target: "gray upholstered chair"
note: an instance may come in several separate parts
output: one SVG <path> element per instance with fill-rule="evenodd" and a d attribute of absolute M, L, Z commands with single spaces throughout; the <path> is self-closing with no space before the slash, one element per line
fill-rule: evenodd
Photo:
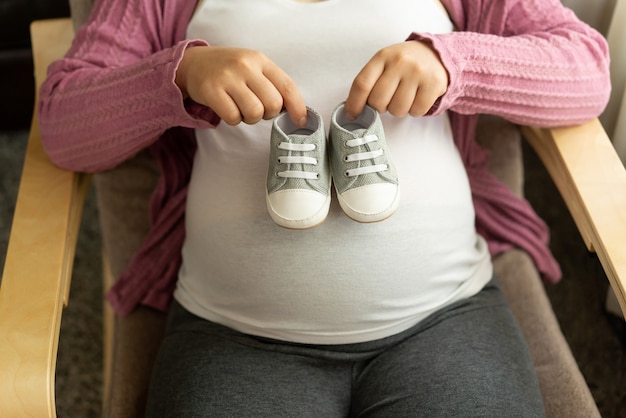
<path fill-rule="evenodd" d="M 68 293 L 72 262 L 83 200 L 91 177 L 58 169 L 49 162 L 40 145 L 36 113 L 33 121 L 0 293 L 0 417 L 55 416 L 54 378 L 60 319 Z M 597 119 L 582 126 L 555 130 L 522 128 L 522 132 L 540 155 L 561 191 L 590 250 L 596 250 L 623 307 L 626 264 L 618 242 L 626 235 L 626 221 L 620 213 L 626 203 L 626 173 Z M 550 417 L 599 416 L 595 403 L 557 322 L 536 269 L 527 254 L 519 250 L 511 250 L 494 258 L 497 277 L 528 342 Z M 151 366 L 163 331 L 164 315 L 147 309 L 140 309 L 126 318 L 114 318 L 109 311 L 105 312 L 105 360 L 104 415 L 112 418 L 141 416 Z M 154 187 L 158 171 L 153 161 L 142 154 L 111 171 L 93 176 L 98 198 L 104 253 L 105 287 L 123 270 L 134 250 L 138 248 L 148 227 L 148 199 Z M 491 167 L 493 172 L 517 194 L 522 195 L 523 174 L 519 128 L 495 117 L 483 117 L 478 132 L 478 140 L 492 152 Z M 73 36 L 72 22 L 67 19 L 34 23 L 32 36 L 38 86 L 44 78 L 46 65 L 63 54 Z M 78 24 L 85 19 L 94 0 L 71 0 L 74 22 Z"/>

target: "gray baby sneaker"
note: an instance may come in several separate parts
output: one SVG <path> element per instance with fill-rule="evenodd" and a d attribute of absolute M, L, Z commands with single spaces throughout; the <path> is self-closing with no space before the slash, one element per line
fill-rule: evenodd
<path fill-rule="evenodd" d="M 323 222 L 328 213 L 331 199 L 330 194 L 331 181 L 326 148 L 327 143 L 322 119 L 318 113 L 308 107 L 307 125 L 303 128 L 296 127 L 285 111 L 275 119 L 272 125 L 270 159 L 266 184 L 266 201 L 269 214 L 275 223 L 283 227 L 293 229 L 305 229 L 314 227 Z"/>
<path fill-rule="evenodd" d="M 381 221 L 389 217 L 396 211 L 399 201 L 399 184 L 396 171 L 386 142 L 382 124 L 378 112 L 368 105 L 355 120 L 347 120 L 343 102 L 333 111 L 329 137 L 331 171 L 339 203 L 346 215 L 359 222 L 367 223 Z"/>

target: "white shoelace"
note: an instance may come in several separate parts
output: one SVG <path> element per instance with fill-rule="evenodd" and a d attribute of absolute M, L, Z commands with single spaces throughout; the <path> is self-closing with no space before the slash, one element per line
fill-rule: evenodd
<path fill-rule="evenodd" d="M 316 158 L 298 155 L 292 155 L 288 156 L 282 156 L 278 157 L 278 162 L 282 164 L 300 164 L 317 165 L 318 161 Z M 287 170 L 276 173 L 279 177 L 286 178 L 315 179 L 319 179 L 319 173 L 295 170 Z M 316 146 L 313 144 L 295 144 L 287 142 L 281 142 L 278 147 L 282 150 L 286 150 L 292 152 L 303 152 L 315 150 Z"/>
<path fill-rule="evenodd" d="M 385 171 L 389 168 L 387 164 L 378 164 L 375 165 L 360 167 L 353 169 L 346 170 L 345 175 L 349 177 L 354 177 L 360 175 Z M 344 159 L 345 162 L 353 162 L 366 160 L 375 158 L 383 155 L 383 149 L 365 152 L 360 152 L 347 155 Z M 365 135 L 365 136 L 346 141 L 346 145 L 349 147 L 356 147 L 380 140 L 376 135 Z"/>

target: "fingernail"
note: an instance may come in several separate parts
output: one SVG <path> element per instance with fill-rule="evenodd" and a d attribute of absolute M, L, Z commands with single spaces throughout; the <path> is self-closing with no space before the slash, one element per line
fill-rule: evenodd
<path fill-rule="evenodd" d="M 299 127 L 303 127 L 306 126 L 307 122 L 307 120 L 306 116 L 303 116 L 303 117 L 299 119 L 298 124 Z"/>
<path fill-rule="evenodd" d="M 345 117 L 346 115 L 346 119 L 350 121 L 354 121 L 356 118 L 356 116 L 355 116 L 351 113 L 346 112 Z"/>

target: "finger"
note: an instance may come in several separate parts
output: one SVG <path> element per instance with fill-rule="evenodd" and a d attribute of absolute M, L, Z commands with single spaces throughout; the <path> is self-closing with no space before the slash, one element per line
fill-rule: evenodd
<path fill-rule="evenodd" d="M 246 86 L 241 87 L 227 92 L 235 103 L 240 113 L 243 122 L 250 124 L 255 124 L 263 118 L 265 111 L 263 104 L 256 94 Z"/>
<path fill-rule="evenodd" d="M 387 107 L 388 112 L 394 116 L 399 117 L 403 117 L 409 114 L 415 103 L 415 99 L 418 88 L 417 82 L 412 79 L 402 79 L 400 83 Z"/>
<path fill-rule="evenodd" d="M 277 88 L 265 77 L 260 80 L 253 81 L 248 84 L 249 88 L 257 97 L 263 105 L 264 111 L 262 118 L 268 120 L 273 118 L 279 115 L 283 108 L 283 99 Z"/>
<path fill-rule="evenodd" d="M 284 107 L 288 113 L 293 123 L 300 127 L 304 127 L 307 122 L 307 115 L 308 113 L 305 102 L 301 94 L 294 81 L 283 71 L 278 67 L 274 65 L 264 70 L 264 73 L 267 78 L 275 87 L 282 98 L 282 102 Z"/>
<path fill-rule="evenodd" d="M 384 71 L 384 64 L 374 57 L 363 68 L 357 75 L 352 84 L 344 107 L 348 118 L 354 119 L 362 112 L 377 81 Z"/>
<path fill-rule="evenodd" d="M 439 95 L 437 90 L 427 85 L 420 85 L 415 95 L 415 97 L 410 109 L 409 114 L 413 116 L 422 116 L 428 113 L 428 112 L 432 107 L 437 99 L 438 99 Z"/>
<path fill-rule="evenodd" d="M 400 79 L 390 72 L 386 70 L 376 82 L 371 92 L 367 101 L 368 104 L 380 113 L 383 113 L 387 112 L 389 106 L 400 85 Z"/>
<path fill-rule="evenodd" d="M 213 110 L 220 118 L 222 120 L 229 125 L 236 125 L 241 122 L 243 118 L 239 109 L 239 108 L 231 96 L 222 90 L 211 95 L 212 100 L 206 105 Z"/>

